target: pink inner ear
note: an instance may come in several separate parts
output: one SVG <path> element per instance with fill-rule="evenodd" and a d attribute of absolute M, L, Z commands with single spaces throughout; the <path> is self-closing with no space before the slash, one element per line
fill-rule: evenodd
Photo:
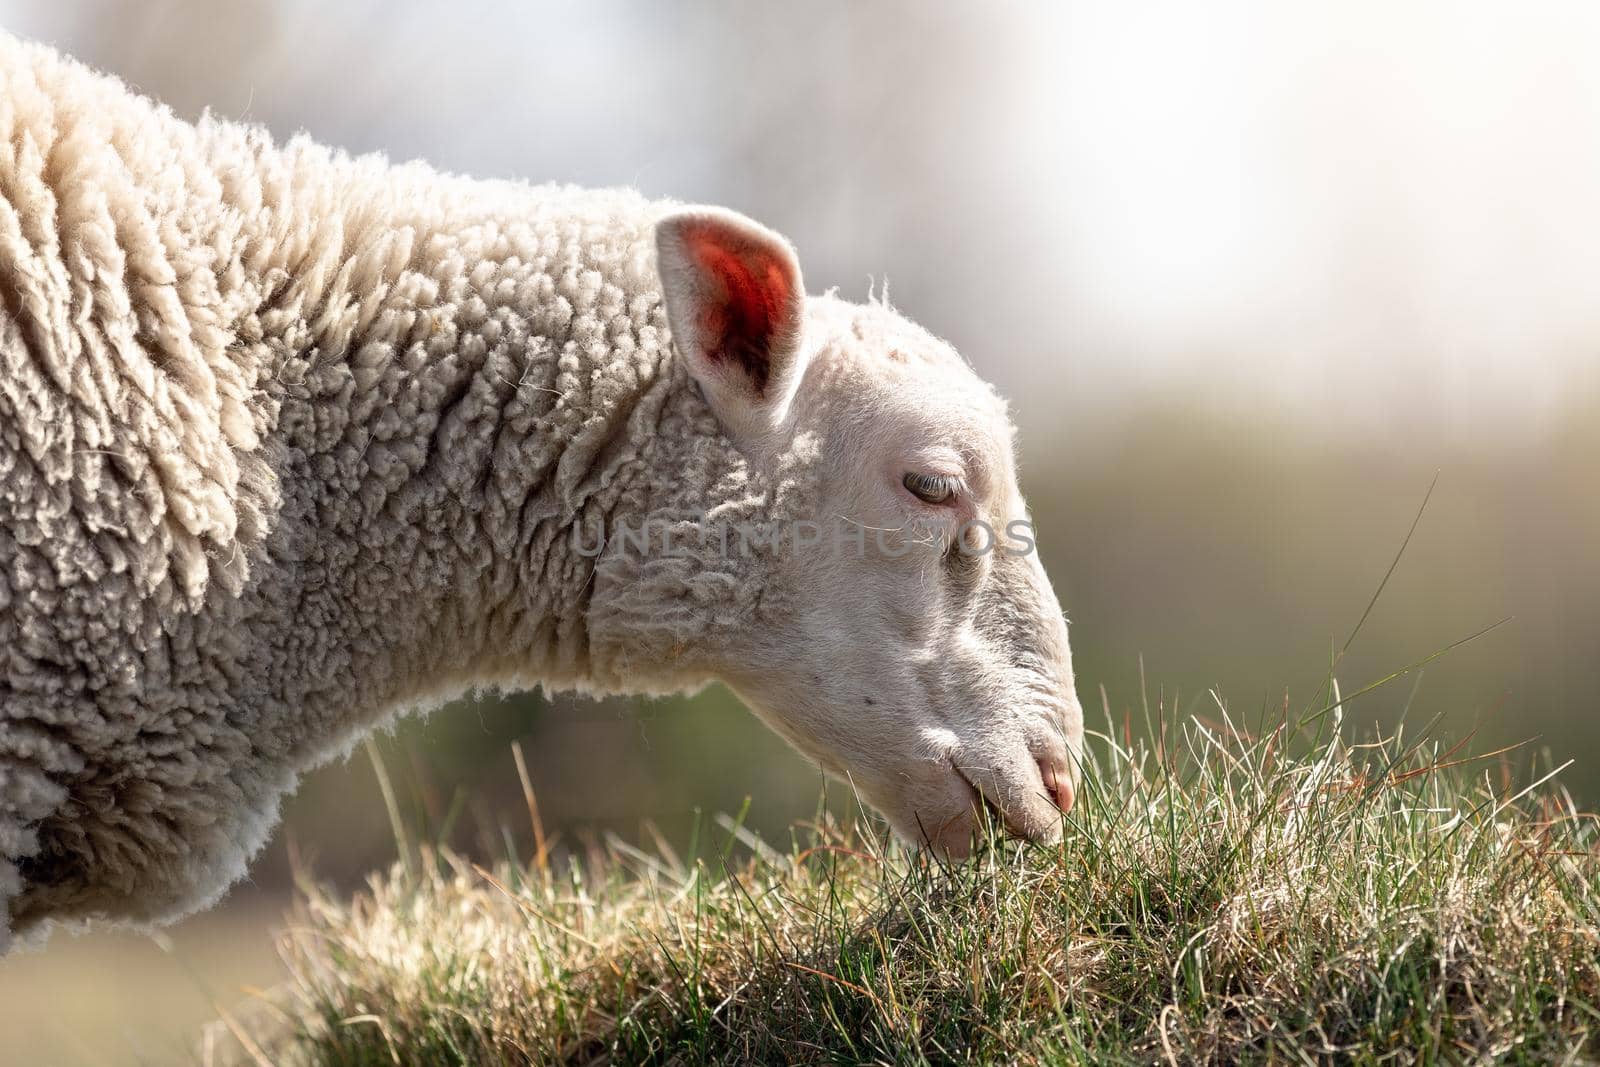
<path fill-rule="evenodd" d="M 727 231 L 714 223 L 686 226 L 681 237 L 694 262 L 721 284 L 722 301 L 709 300 L 699 316 L 705 354 L 714 361 L 736 364 L 745 375 L 758 396 L 764 394 L 771 370 L 771 346 L 777 332 L 783 328 L 794 297 L 791 281 L 781 260 L 756 248 L 734 250 L 729 244 Z"/>

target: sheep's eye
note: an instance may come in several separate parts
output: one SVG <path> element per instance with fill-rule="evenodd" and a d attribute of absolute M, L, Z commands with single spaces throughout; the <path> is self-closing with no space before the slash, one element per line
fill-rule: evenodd
<path fill-rule="evenodd" d="M 904 476 L 903 483 L 906 489 L 924 502 L 931 504 L 939 504 L 947 502 L 957 492 L 958 482 L 954 476 L 948 475 L 911 472 Z"/>

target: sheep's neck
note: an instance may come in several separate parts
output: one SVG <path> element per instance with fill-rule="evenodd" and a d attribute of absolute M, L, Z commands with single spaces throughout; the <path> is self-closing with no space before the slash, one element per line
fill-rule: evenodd
<path fill-rule="evenodd" d="M 404 176 L 368 174 L 365 162 L 326 160 L 343 182 L 344 225 L 324 242 L 306 240 L 258 265 L 259 300 L 236 324 L 241 357 L 259 365 L 256 402 L 279 491 L 268 531 L 251 561 L 245 621 L 263 646 L 259 684 L 278 701 L 347 729 L 352 695 L 372 716 L 407 700 L 426 700 L 477 684 L 545 682 L 565 689 L 641 688 L 622 677 L 635 644 L 613 610 L 603 643 L 592 632 L 594 601 L 630 577 L 596 568 L 581 531 L 665 508 L 705 510 L 731 459 L 704 455 L 706 407 L 671 357 L 649 252 L 651 208 L 633 196 L 476 185 L 439 178 L 411 189 Z M 415 198 L 437 197 L 436 212 L 420 209 Z M 300 217 L 299 201 L 274 209 Z M 687 657 L 676 673 L 695 670 Z"/>

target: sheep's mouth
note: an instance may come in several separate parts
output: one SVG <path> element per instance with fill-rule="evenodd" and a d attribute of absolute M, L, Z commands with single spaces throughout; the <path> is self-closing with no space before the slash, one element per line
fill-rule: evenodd
<path fill-rule="evenodd" d="M 1003 827 L 1003 821 L 997 806 L 990 802 L 972 780 L 953 760 L 947 760 L 948 768 L 966 791 L 967 802 L 956 810 L 948 813 L 938 822 L 931 824 L 925 822 L 922 811 L 913 811 L 913 817 L 922 845 L 955 860 L 969 856 L 985 840 L 984 824 L 987 820 L 992 826 Z M 952 839 L 951 832 L 959 828 L 963 831 L 960 836 Z"/>
<path fill-rule="evenodd" d="M 978 821 L 974 831 L 981 831 L 985 818 L 991 826 L 1007 830 L 1004 812 L 996 802 L 986 795 L 983 791 L 961 767 L 952 760 L 951 768 L 970 793 L 968 809 Z"/>
<path fill-rule="evenodd" d="M 997 801 L 990 797 L 966 771 L 952 758 L 950 767 L 968 791 L 968 808 L 979 822 L 973 829 L 982 832 L 985 823 L 1011 837 L 1026 840 L 1036 839 L 1036 834 L 1023 830 Z M 1058 814 L 1064 816 L 1072 804 L 1072 787 L 1069 779 L 1042 758 L 1036 758 L 1035 763 L 1038 780 L 1033 790 L 1040 799 L 1048 801 Z"/>

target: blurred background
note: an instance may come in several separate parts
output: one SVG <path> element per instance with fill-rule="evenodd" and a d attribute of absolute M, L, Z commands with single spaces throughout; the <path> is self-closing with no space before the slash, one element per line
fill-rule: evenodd
<path fill-rule="evenodd" d="M 1151 703 L 1210 713 L 1212 688 L 1244 719 L 1308 701 L 1384 573 L 1436 472 L 1439 486 L 1390 588 L 1338 673 L 1347 693 L 1507 616 L 1514 620 L 1426 669 L 1349 705 L 1351 733 L 1442 715 L 1441 735 L 1485 749 L 1532 737 L 1558 761 L 1582 804 L 1600 801 L 1600 720 L 1592 677 L 1600 644 L 1600 469 L 1600 7 L 1580 1 L 1510 8 L 1478 3 L 1205 4 L 691 3 L 494 4 L 0 1 L 0 26 L 62 48 L 194 118 L 201 110 L 475 176 L 635 186 L 652 195 L 727 204 L 771 224 L 797 243 L 809 287 L 860 298 L 885 278 L 898 308 L 949 339 L 1013 400 L 1042 553 L 1071 618 L 1080 689 L 1093 726 L 1139 713 L 1141 660 Z M 589 702 L 532 696 L 449 708 L 379 744 L 408 824 L 482 858 L 528 852 L 530 832 L 510 744 L 520 742 L 546 826 L 569 849 L 605 838 L 650 842 L 646 820 L 681 848 L 698 813 L 739 812 L 771 839 L 817 808 L 822 780 L 719 690 L 691 700 Z M 290 855 L 346 890 L 396 854 L 371 760 L 360 752 L 307 780 L 249 885 L 161 940 L 101 933 L 0 963 L 0 1063 L 186 1063 L 196 1023 L 278 976 L 270 934 L 290 893 Z"/>

